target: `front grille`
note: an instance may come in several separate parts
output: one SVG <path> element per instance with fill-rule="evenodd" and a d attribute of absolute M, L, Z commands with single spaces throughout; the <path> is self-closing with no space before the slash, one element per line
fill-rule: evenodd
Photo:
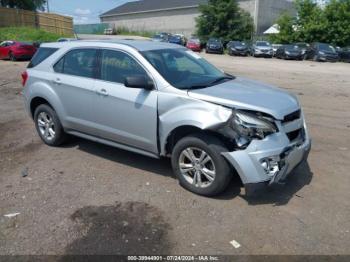
<path fill-rule="evenodd" d="M 301 111 L 300 109 L 290 114 L 286 115 L 282 121 L 282 123 L 291 122 L 300 118 L 301 116 Z"/>
<path fill-rule="evenodd" d="M 291 142 L 299 138 L 301 134 L 302 130 L 303 129 L 300 129 L 287 133 L 287 135 L 290 141 Z"/>

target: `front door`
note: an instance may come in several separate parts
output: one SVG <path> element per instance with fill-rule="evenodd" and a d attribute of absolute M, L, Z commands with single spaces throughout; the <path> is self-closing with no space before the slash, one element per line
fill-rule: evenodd
<path fill-rule="evenodd" d="M 107 139 L 153 153 L 158 153 L 157 142 L 157 90 L 147 90 L 140 88 L 131 88 L 125 87 L 124 82 L 125 78 L 129 76 L 142 75 L 149 77 L 144 68 L 131 56 L 123 51 L 111 50 L 101 50 L 100 61 L 100 73 L 99 78 L 95 83 L 95 90 L 97 94 L 92 105 L 94 111 L 95 119 L 101 137 Z"/>

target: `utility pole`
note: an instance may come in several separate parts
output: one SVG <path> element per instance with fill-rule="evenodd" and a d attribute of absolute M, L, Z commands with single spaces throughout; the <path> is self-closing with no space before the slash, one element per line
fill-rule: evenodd
<path fill-rule="evenodd" d="M 46 0 L 47 7 L 47 11 L 49 14 L 49 0 Z"/>

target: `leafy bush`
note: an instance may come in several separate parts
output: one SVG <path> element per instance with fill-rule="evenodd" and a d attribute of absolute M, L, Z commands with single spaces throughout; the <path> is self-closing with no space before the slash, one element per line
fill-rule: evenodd
<path fill-rule="evenodd" d="M 155 33 L 156 32 L 144 31 L 137 31 L 131 30 L 125 27 L 117 27 L 116 30 L 116 34 L 119 35 L 124 35 L 137 36 L 148 37 L 152 37 Z"/>
<path fill-rule="evenodd" d="M 318 6 L 311 0 L 295 0 L 295 6 L 298 14 L 295 18 L 287 14 L 283 14 L 278 20 L 277 23 L 280 28 L 280 33 L 271 36 L 271 41 L 281 43 L 304 42 L 312 43 L 313 42 L 323 42 L 341 46 L 346 46 L 350 45 L 350 0 L 331 0 L 324 9 L 323 9 Z"/>
<path fill-rule="evenodd" d="M 36 42 L 50 42 L 57 41 L 58 37 L 59 38 L 64 36 L 57 34 L 49 32 L 43 30 L 30 27 L 3 27 L 5 28 L 0 28 L 0 41 L 9 40 L 21 41 Z"/>

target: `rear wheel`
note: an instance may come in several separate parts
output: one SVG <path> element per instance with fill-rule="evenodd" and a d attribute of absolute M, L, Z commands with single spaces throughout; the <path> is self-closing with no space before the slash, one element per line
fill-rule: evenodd
<path fill-rule="evenodd" d="M 12 61 L 16 61 L 17 60 L 13 53 L 11 51 L 9 54 L 9 59 Z"/>
<path fill-rule="evenodd" d="M 58 117 L 56 113 L 49 105 L 45 104 L 40 104 L 36 109 L 34 115 L 34 119 L 37 131 L 40 137 L 45 144 L 52 146 L 58 146 L 64 142 L 66 138 L 66 134 L 65 134 L 62 126 Z"/>
<path fill-rule="evenodd" d="M 200 134 L 199 134 L 186 137 L 182 139 L 175 145 L 172 156 L 172 167 L 179 180 L 180 185 L 190 191 L 200 195 L 211 196 L 221 193 L 227 186 L 231 178 L 230 167 L 221 154 L 222 152 L 226 152 L 229 150 L 216 138 L 211 136 Z"/>

